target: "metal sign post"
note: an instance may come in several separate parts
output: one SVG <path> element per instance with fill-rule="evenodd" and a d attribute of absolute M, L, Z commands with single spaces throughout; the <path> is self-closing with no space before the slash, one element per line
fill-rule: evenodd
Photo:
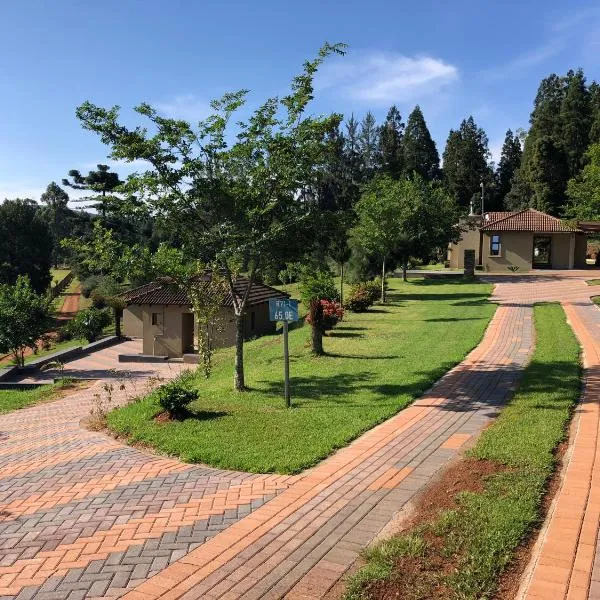
<path fill-rule="evenodd" d="M 269 312 L 271 321 L 283 321 L 284 364 L 284 395 L 286 407 L 291 407 L 290 381 L 289 374 L 289 354 L 288 331 L 288 322 L 298 321 L 298 301 L 290 299 L 269 299 Z"/>

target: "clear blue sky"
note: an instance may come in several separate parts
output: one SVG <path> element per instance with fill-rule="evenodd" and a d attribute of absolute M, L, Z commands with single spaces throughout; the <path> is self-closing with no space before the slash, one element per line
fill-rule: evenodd
<path fill-rule="evenodd" d="M 196 119 L 206 114 L 208 100 L 241 87 L 252 89 L 251 101 L 282 92 L 305 58 L 311 57 L 324 40 L 349 43 L 349 55 L 332 62 L 321 75 L 314 113 L 336 111 L 361 117 L 369 108 L 381 119 L 391 104 L 396 103 L 405 119 L 414 105 L 419 102 L 441 153 L 449 130 L 471 113 L 486 131 L 495 157 L 507 128 L 527 127 L 534 94 L 542 76 L 582 66 L 588 78 L 600 80 L 600 7 L 597 2 L 549 0 L 486 2 L 479 0 L 400 2 L 373 0 L 305 0 L 301 2 L 266 0 L 235 0 L 216 2 L 189 0 L 106 0 L 100 3 L 73 0 L 0 2 L 0 34 L 3 50 L 0 60 L 0 197 L 38 197 L 50 180 L 60 181 L 71 167 L 86 171 L 98 162 L 106 162 L 106 150 L 93 134 L 82 130 L 74 114 L 76 106 L 86 99 L 104 106 L 116 104 L 128 109 L 144 100 L 158 106 L 167 115 Z"/>

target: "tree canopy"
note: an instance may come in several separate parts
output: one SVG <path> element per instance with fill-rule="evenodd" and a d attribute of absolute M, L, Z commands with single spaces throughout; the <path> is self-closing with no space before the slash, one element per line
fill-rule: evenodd
<path fill-rule="evenodd" d="M 46 291 L 51 281 L 50 269 L 53 243 L 50 228 L 42 217 L 39 205 L 31 200 L 5 200 L 0 206 L 0 283 L 14 284 L 20 275 L 27 276 L 34 290 L 40 293 Z"/>
<path fill-rule="evenodd" d="M 212 103 L 213 114 L 195 126 L 182 120 L 164 118 L 149 104 L 138 105 L 135 111 L 151 125 L 151 129 L 142 127 L 128 128 L 119 121 L 119 106 L 106 109 L 85 101 L 76 111 L 83 127 L 97 133 L 110 148 L 112 158 L 125 161 L 146 160 L 150 165 L 147 171 L 129 177 L 126 189 L 137 196 L 149 212 L 179 234 L 188 257 L 218 264 L 223 269 L 231 289 L 236 320 L 236 364 L 234 384 L 239 391 L 245 389 L 243 359 L 244 315 L 251 284 L 242 298 L 234 293 L 236 276 L 244 269 L 251 283 L 266 268 L 283 259 L 293 259 L 300 250 L 293 240 L 302 240 L 316 185 L 316 173 L 325 161 L 329 135 L 339 124 L 342 118 L 336 114 L 320 117 L 306 116 L 306 109 L 313 96 L 313 77 L 321 64 L 331 53 L 343 53 L 344 45 L 325 44 L 315 59 L 305 62 L 303 72 L 292 80 L 290 92 L 287 96 L 269 98 L 244 121 L 234 125 L 234 117 L 247 100 L 248 90 L 229 93 Z"/>

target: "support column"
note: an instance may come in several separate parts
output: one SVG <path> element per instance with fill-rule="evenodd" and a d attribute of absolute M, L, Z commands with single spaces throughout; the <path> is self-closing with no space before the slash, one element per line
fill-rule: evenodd
<path fill-rule="evenodd" d="M 569 241 L 569 269 L 573 269 L 574 267 L 575 253 L 575 234 L 570 234 Z"/>

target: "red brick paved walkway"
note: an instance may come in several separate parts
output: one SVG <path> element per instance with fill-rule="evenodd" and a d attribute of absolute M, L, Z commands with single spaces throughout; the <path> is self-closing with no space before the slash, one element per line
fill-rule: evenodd
<path fill-rule="evenodd" d="M 587 286 L 583 278 L 552 276 L 534 278 L 521 278 L 497 286 L 496 293 L 500 301 L 509 304 L 525 299 L 529 301 L 560 301 L 563 305 L 569 321 L 579 339 L 584 351 L 584 393 L 581 402 L 575 411 L 560 489 L 556 496 L 534 550 L 530 565 L 524 577 L 518 595 L 519 599 L 577 600 L 600 599 L 600 558 L 597 550 L 598 528 L 600 521 L 600 448 L 598 444 L 600 419 L 600 311 L 590 300 L 590 295 L 600 295 L 600 288 Z"/>
<path fill-rule="evenodd" d="M 458 452 L 460 447 L 492 419 L 512 391 L 532 347 L 532 307 L 523 305 L 499 307 L 482 343 L 466 360 L 440 380 L 427 395 L 299 478 L 278 496 L 124 596 L 125 600 L 176 599 L 264 599 L 287 598 L 301 600 L 321 598 L 332 588 L 356 559 L 361 551 L 430 480 L 433 474 Z"/>
<path fill-rule="evenodd" d="M 496 287 L 500 305 L 481 344 L 466 360 L 441 379 L 426 396 L 303 475 L 291 478 L 219 471 L 148 455 L 83 429 L 77 423 L 87 413 L 99 386 L 51 404 L 37 406 L 0 417 L 0 598 L 64 599 L 122 597 L 128 600 L 171 599 L 289 598 L 305 600 L 323 597 L 337 582 L 359 554 L 448 460 L 492 419 L 513 390 L 532 349 L 532 302 L 538 298 L 543 284 L 547 300 L 563 295 L 573 303 L 588 302 L 583 283 L 576 279 L 528 279 L 511 277 Z M 149 365 L 135 365 L 125 393 L 118 390 L 118 378 L 111 370 L 117 349 L 96 354 L 96 362 L 69 366 L 113 380 L 119 398 L 143 388 Z M 171 367 L 159 365 L 167 377 Z"/>
<path fill-rule="evenodd" d="M 102 351 L 69 364 L 65 373 L 105 378 L 93 387 L 57 401 L 0 416 L 0 598 L 73 600 L 84 598 L 116 598 L 143 582 L 240 519 L 251 513 L 289 485 L 290 477 L 252 475 L 199 467 L 143 453 L 104 436 L 83 429 L 79 424 L 95 403 L 94 395 L 105 395 L 103 382 L 113 386 L 114 405 L 146 390 L 146 379 L 153 374 L 170 378 L 180 369 L 176 365 L 136 364 L 119 365 L 130 370 L 128 375 L 114 371 L 118 352 L 136 352 L 138 343 L 132 342 Z"/>

